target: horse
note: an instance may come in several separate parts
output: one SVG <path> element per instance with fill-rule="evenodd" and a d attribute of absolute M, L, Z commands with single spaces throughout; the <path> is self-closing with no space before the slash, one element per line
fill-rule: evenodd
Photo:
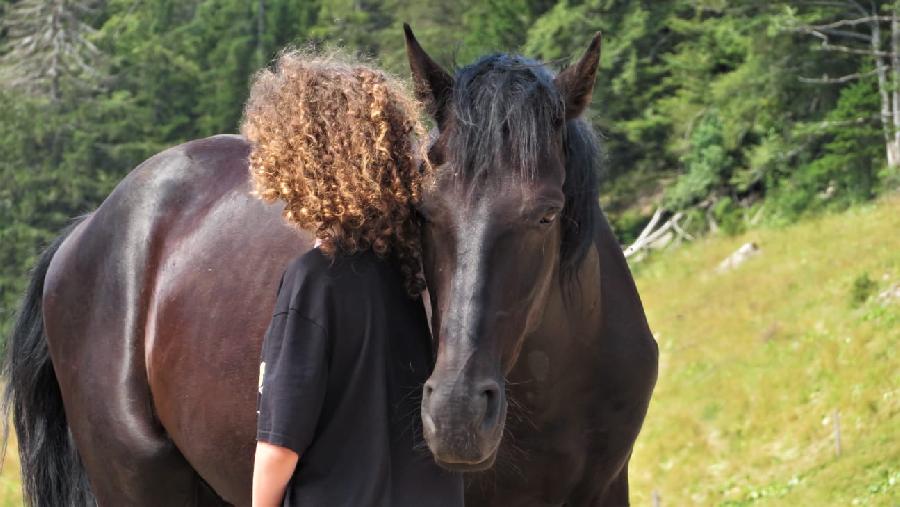
<path fill-rule="evenodd" d="M 622 251 L 598 204 L 597 141 L 581 116 L 590 100 L 600 55 L 599 33 L 581 59 L 555 76 L 541 64 L 519 56 L 491 55 L 449 75 L 426 54 L 408 26 L 404 27 L 414 88 L 437 124 L 428 155 L 437 177 L 423 194 L 420 210 L 425 225 L 423 265 L 433 309 L 432 329 L 437 348 L 434 371 L 422 390 L 421 416 L 424 440 L 440 466 L 465 473 L 467 506 L 607 506 L 628 504 L 627 465 L 656 381 L 658 352 Z M 237 135 L 220 135 L 172 147 L 134 168 L 95 211 L 74 221 L 38 258 L 7 347 L 5 404 L 18 436 L 25 497 L 30 505 L 249 505 L 255 430 L 258 357 L 279 277 L 286 262 L 313 247 L 313 238 L 284 223 L 279 205 L 264 203 L 250 195 L 247 140 Z"/>

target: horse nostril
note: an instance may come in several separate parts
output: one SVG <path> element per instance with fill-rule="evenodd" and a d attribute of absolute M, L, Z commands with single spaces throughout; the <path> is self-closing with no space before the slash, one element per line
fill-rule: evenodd
<path fill-rule="evenodd" d="M 424 385 L 423 390 L 423 402 L 425 402 L 430 399 L 431 396 L 434 390 L 434 388 L 432 383 L 429 379 Z"/>
<path fill-rule="evenodd" d="M 485 409 L 483 418 L 481 422 L 484 429 L 490 430 L 497 424 L 500 411 L 501 401 L 501 394 L 500 387 L 495 381 L 489 381 L 482 385 L 479 393 L 481 398 L 484 402 Z"/>

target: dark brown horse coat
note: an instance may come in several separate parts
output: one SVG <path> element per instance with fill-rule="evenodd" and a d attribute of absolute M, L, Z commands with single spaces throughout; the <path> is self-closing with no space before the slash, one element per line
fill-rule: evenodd
<path fill-rule="evenodd" d="M 92 489 L 101 505 L 174 505 L 204 490 L 195 471 L 223 498 L 238 505 L 248 505 L 256 422 L 255 401 L 260 348 L 280 274 L 291 259 L 312 246 L 310 240 L 284 224 L 277 206 L 268 206 L 250 195 L 247 164 L 248 144 L 239 136 L 217 136 L 170 149 L 142 164 L 123 181 L 98 210 L 77 226 L 58 250 L 49 267 L 44 288 L 44 317 L 50 352 L 76 445 L 91 479 Z"/>
<path fill-rule="evenodd" d="M 288 261 L 311 246 L 311 239 L 283 223 L 278 205 L 266 205 L 249 195 L 246 141 L 239 136 L 224 135 L 186 143 L 155 156 L 136 168 L 95 212 L 86 217 L 47 251 L 39 263 L 9 350 L 9 395 L 23 448 L 23 475 L 31 473 L 30 498 L 40 505 L 59 505 L 97 500 L 100 505 L 249 505 L 255 425 L 255 403 L 260 343 L 268 320 L 279 275 Z M 524 339 L 507 379 L 506 394 L 510 402 L 503 439 L 493 469 L 468 475 L 467 506 L 627 505 L 627 462 L 644 417 L 656 376 L 657 353 L 635 286 L 616 240 L 600 211 L 588 251 L 577 268 L 578 290 L 565 298 L 555 274 L 540 320 Z"/>

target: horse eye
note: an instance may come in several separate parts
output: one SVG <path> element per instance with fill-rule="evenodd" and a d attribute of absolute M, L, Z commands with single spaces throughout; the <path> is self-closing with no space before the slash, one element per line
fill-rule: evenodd
<path fill-rule="evenodd" d="M 541 217 L 540 222 L 542 224 L 550 224 L 555 221 L 559 213 L 558 208 L 549 210 Z"/>

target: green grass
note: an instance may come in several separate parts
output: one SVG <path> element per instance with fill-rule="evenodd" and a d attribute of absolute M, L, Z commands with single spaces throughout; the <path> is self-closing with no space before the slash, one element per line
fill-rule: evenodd
<path fill-rule="evenodd" d="M 659 381 L 631 463 L 632 504 L 651 505 L 654 489 L 664 506 L 900 506 L 900 334 L 900 300 L 884 306 L 873 295 L 900 281 L 900 196 L 895 195 L 866 206 L 777 229 L 760 229 L 734 237 L 713 237 L 661 254 L 635 267 L 637 282 L 661 351 Z M 715 265 L 748 240 L 758 243 L 762 253 L 731 272 L 716 275 Z M 841 415 L 842 455 L 836 457 L 832 421 L 835 410 Z"/>
<path fill-rule="evenodd" d="M 736 237 L 710 238 L 663 254 L 636 266 L 637 281 L 662 353 L 659 382 L 631 464 L 632 501 L 635 506 L 650 505 L 652 492 L 657 490 L 663 506 L 899 506 L 900 471 L 900 302 L 883 307 L 870 296 L 900 280 L 900 197 L 895 196 L 871 205 L 777 229 L 756 230 Z M 0 506 L 21 505 L 15 449 L 12 441 L 0 477 Z M 719 275 L 713 272 L 718 262 L 747 241 L 756 241 L 763 252 L 734 271 Z M 836 409 L 841 413 L 843 453 L 835 457 L 832 416 Z"/>

